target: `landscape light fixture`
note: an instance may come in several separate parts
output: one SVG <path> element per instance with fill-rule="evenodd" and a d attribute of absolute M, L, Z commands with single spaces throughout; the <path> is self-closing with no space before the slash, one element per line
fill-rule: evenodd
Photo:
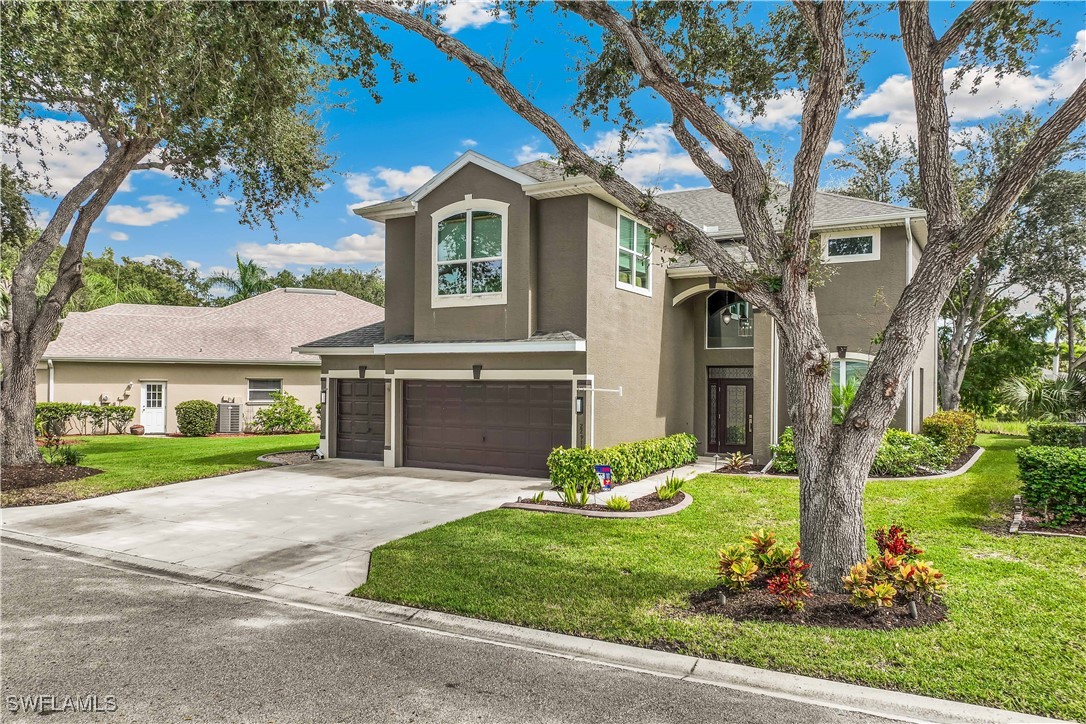
<path fill-rule="evenodd" d="M 837 352 L 839 359 L 845 359 L 846 357 L 848 348 L 847 345 L 837 345 Z"/>

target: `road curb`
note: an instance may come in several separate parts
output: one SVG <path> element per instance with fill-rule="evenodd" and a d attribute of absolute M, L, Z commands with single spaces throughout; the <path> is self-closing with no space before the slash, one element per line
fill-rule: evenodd
<path fill-rule="evenodd" d="M 830 708 L 857 712 L 900 721 L 957 724 L 998 724 L 1052 722 L 1056 720 L 976 705 L 762 669 L 742 665 L 460 616 L 453 614 L 318 591 L 285 584 L 273 584 L 224 573 L 159 562 L 11 531 L 2 531 L 0 542 L 16 547 L 79 559 L 93 564 L 145 574 L 216 591 L 353 617 L 363 620 L 461 638 L 702 684 L 718 686 Z"/>

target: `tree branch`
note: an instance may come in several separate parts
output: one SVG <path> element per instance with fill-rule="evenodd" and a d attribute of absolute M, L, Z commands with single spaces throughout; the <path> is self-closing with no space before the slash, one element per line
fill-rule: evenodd
<path fill-rule="evenodd" d="M 714 188 L 723 193 L 731 193 L 735 179 L 733 173 L 725 169 L 713 159 L 700 143 L 687 129 L 685 119 L 676 111 L 673 116 L 672 129 L 675 138 L 710 182 Z"/>
<path fill-rule="evenodd" d="M 933 52 L 944 63 L 964 41 L 968 35 L 982 24 L 994 11 L 999 4 L 995 0 L 974 0 L 955 20 L 943 36 L 936 42 Z"/>

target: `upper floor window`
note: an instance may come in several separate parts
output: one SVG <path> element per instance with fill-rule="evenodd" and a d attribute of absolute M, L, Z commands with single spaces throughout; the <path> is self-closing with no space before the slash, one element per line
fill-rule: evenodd
<path fill-rule="evenodd" d="M 713 291 L 706 299 L 706 349 L 737 348 L 748 348 L 754 346 L 754 334 L 751 305 L 732 291 Z"/>
<path fill-rule="evenodd" d="M 651 231 L 649 227 L 620 212 L 618 220 L 617 287 L 649 296 L 651 296 Z"/>
<path fill-rule="evenodd" d="M 507 220 L 508 204 L 489 200 L 476 200 L 467 198 L 463 201 L 447 206 L 433 214 L 434 234 L 432 303 L 434 307 L 501 304 L 506 302 L 506 286 Z"/>
<path fill-rule="evenodd" d="M 830 262 L 872 261 L 880 259 L 880 234 L 878 228 L 869 230 L 827 233 L 822 235 L 823 244 L 825 248 L 825 259 Z"/>

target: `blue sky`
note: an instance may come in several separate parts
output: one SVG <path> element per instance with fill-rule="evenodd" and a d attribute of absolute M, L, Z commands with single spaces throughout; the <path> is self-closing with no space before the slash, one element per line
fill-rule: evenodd
<path fill-rule="evenodd" d="M 286 268 L 300 272 L 313 265 L 345 265 L 366 269 L 382 263 L 383 227 L 349 214 L 349 205 L 395 197 L 411 191 L 469 147 L 509 165 L 551 155 L 552 149 L 542 136 L 497 100 L 493 93 L 458 64 L 445 59 L 426 42 L 396 31 L 389 35 L 399 59 L 418 75 L 418 83 L 384 84 L 380 106 L 352 84 L 353 110 L 328 112 L 329 148 L 337 158 L 334 180 L 300 216 L 281 218 L 278 240 L 268 228 L 251 229 L 240 225 L 229 199 L 183 190 L 167 173 L 135 173 L 107 209 L 87 244 L 95 254 L 111 246 L 119 257 L 173 256 L 208 273 L 231 264 L 235 252 L 275 270 Z M 586 28 L 578 19 L 561 19 L 544 7 L 517 28 L 486 13 L 484 4 L 461 1 L 450 11 L 448 26 L 460 39 L 487 55 L 500 56 L 512 36 L 512 79 L 549 112 L 563 119 L 576 91 L 569 54 L 575 46 L 564 40 L 562 24 L 577 33 Z M 1034 58 L 1031 75 L 1005 78 L 999 86 L 986 76 L 975 96 L 963 90 L 950 100 L 955 123 L 962 128 L 987 121 L 1014 106 L 1046 113 L 1051 98 L 1068 94 L 1086 75 L 1086 23 L 1081 2 L 1040 2 L 1037 13 L 1060 24 L 1058 37 L 1047 39 Z M 843 110 L 830 152 L 838 151 L 852 130 L 875 136 L 896 130 L 906 135 L 914 123 L 907 66 L 899 44 L 887 41 L 872 48 L 877 52 L 862 72 L 867 89 L 856 108 Z M 661 122 L 671 117 L 664 105 L 647 96 L 638 105 L 647 128 L 633 145 L 622 173 L 638 184 L 666 188 L 707 186 Z M 725 109 L 732 121 L 769 146 L 789 165 L 798 138 L 801 97 L 788 94 L 770 104 L 764 116 L 751 119 Z M 62 192 L 95 163 L 101 152 L 90 140 L 45 152 L 53 187 Z M 601 154 L 615 150 L 614 131 L 602 123 L 582 133 L 576 121 L 567 124 L 585 146 Z M 937 33 L 964 7 L 965 3 L 933 4 Z M 35 196 L 31 202 L 38 216 L 47 217 L 55 201 Z M 896 29 L 896 15 L 886 9 L 878 22 L 887 32 Z M 834 183 L 832 170 L 823 174 L 823 185 Z M 755 5 L 755 14 L 764 13 L 768 5 Z"/>

